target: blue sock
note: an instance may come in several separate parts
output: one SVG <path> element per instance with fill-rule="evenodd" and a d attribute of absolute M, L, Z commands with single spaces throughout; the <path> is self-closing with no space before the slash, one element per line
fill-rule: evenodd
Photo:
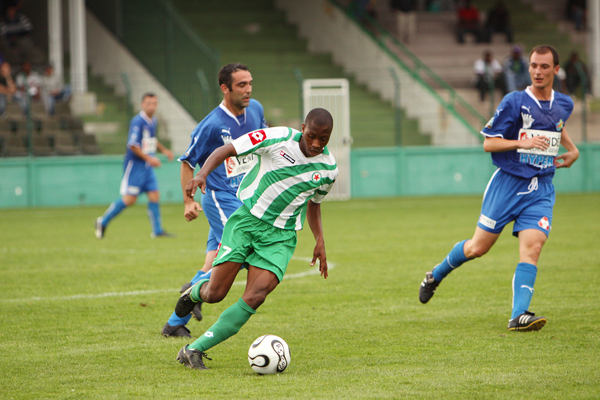
<path fill-rule="evenodd" d="M 118 215 L 121 211 L 127 207 L 123 202 L 121 198 L 119 198 L 119 199 L 113 202 L 106 211 L 102 218 L 102 227 L 106 227 L 110 221 Z"/>
<path fill-rule="evenodd" d="M 537 268 L 535 265 L 527 263 L 519 263 L 516 268 L 513 280 L 513 307 L 511 317 L 513 319 L 528 310 L 533 294 L 537 272 Z"/>
<path fill-rule="evenodd" d="M 161 219 L 159 207 L 159 203 L 148 202 L 147 208 L 150 221 L 152 226 L 152 230 L 154 234 L 160 234 L 162 231 Z"/>
<path fill-rule="evenodd" d="M 200 280 L 205 279 L 210 279 L 212 268 L 207 272 L 198 271 L 197 273 L 191 281 L 192 286 Z"/>
<path fill-rule="evenodd" d="M 186 325 L 189 321 L 191 319 L 192 315 L 190 314 L 182 318 L 177 316 L 174 311 L 168 321 L 168 324 L 172 326 L 181 325 Z"/>
<path fill-rule="evenodd" d="M 444 260 L 437 266 L 436 266 L 432 272 L 434 277 L 436 281 L 440 282 L 454 269 L 460 266 L 465 262 L 470 260 L 465 256 L 464 251 L 464 245 L 467 240 L 464 240 L 456 244 Z"/>

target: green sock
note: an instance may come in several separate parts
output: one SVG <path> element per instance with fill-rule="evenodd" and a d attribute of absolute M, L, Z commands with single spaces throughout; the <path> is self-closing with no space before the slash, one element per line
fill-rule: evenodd
<path fill-rule="evenodd" d="M 190 345 L 189 348 L 204 351 L 224 341 L 237 333 L 240 329 L 256 311 L 249 306 L 240 298 L 237 302 L 222 313 L 216 323 L 211 327 L 199 338 Z"/>
<path fill-rule="evenodd" d="M 200 290 L 203 284 L 209 281 L 209 279 L 205 279 L 198 281 L 193 287 L 190 293 L 190 295 L 191 299 L 195 302 L 202 302 L 202 300 L 200 294 Z"/>

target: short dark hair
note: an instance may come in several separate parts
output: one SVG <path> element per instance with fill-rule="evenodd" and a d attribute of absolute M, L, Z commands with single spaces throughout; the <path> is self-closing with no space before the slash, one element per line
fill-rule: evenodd
<path fill-rule="evenodd" d="M 157 97 L 156 94 L 155 94 L 151 92 L 147 92 L 142 95 L 142 102 L 148 97 Z"/>
<path fill-rule="evenodd" d="M 313 108 L 307 115 L 305 119 L 305 126 L 318 127 L 322 127 L 333 128 L 333 118 L 331 114 L 326 109 L 322 108 Z"/>
<path fill-rule="evenodd" d="M 559 57 L 558 53 L 554 47 L 549 45 L 539 45 L 532 49 L 532 50 L 529 57 L 530 61 L 533 53 L 544 54 L 546 54 L 550 52 L 552 54 L 554 66 L 560 65 L 559 64 Z"/>
<path fill-rule="evenodd" d="M 219 82 L 219 86 L 225 84 L 229 90 L 232 90 L 232 83 L 233 81 L 232 74 L 240 70 L 249 71 L 248 66 L 240 63 L 229 63 L 221 68 L 218 78 Z"/>

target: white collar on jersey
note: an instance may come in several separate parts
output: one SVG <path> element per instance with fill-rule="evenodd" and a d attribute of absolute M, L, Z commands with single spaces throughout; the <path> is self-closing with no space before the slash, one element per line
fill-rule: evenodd
<path fill-rule="evenodd" d="M 150 125 L 153 125 L 154 123 L 153 119 L 147 116 L 147 114 L 142 110 L 139 115 Z"/>
<path fill-rule="evenodd" d="M 527 87 L 525 91 L 536 103 L 538 105 L 540 109 L 542 108 L 538 100 L 531 91 L 529 87 Z M 549 109 L 553 108 L 552 107 L 555 95 L 554 89 L 553 91 L 552 89 L 550 102 Z"/>
<path fill-rule="evenodd" d="M 235 120 L 235 122 L 239 125 L 237 126 L 242 126 L 241 125 L 238 119 L 225 105 L 224 100 L 219 106 L 225 113 Z M 246 108 L 244 108 L 244 125 L 246 122 Z"/>

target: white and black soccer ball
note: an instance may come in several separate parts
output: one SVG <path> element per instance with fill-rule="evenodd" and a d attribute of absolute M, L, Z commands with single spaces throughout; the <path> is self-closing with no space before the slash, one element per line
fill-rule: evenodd
<path fill-rule="evenodd" d="M 259 374 L 270 374 L 281 373 L 289 366 L 291 359 L 289 346 L 282 338 L 275 335 L 263 335 L 255 340 L 250 347 L 248 353 L 248 360 L 250 365 L 255 372 Z"/>

